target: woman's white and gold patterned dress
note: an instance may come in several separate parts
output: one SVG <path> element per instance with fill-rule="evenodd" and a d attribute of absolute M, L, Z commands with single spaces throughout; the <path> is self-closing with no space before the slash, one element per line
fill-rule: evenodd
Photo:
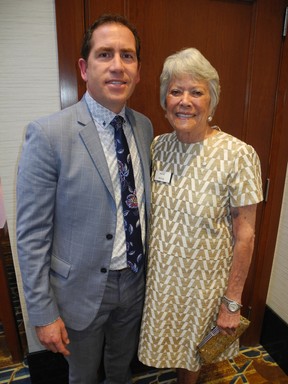
<path fill-rule="evenodd" d="M 193 371 L 200 369 L 199 357 L 195 348 L 204 336 L 215 324 L 222 296 L 226 288 L 233 252 L 233 240 L 230 207 L 244 206 L 257 203 L 262 200 L 262 185 L 259 158 L 252 147 L 234 137 L 223 132 L 219 132 L 201 142 L 190 144 L 181 143 L 174 132 L 156 137 L 151 146 L 153 166 L 152 175 L 152 197 L 150 239 L 146 295 L 138 356 L 141 362 L 149 366 L 183 368 Z M 234 356 L 238 351 L 237 341 L 218 360 Z"/>

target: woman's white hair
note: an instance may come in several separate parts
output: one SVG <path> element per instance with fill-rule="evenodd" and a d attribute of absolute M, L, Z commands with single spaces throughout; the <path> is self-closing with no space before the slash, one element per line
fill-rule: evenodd
<path fill-rule="evenodd" d="M 189 75 L 196 80 L 207 81 L 210 93 L 211 100 L 210 111 L 211 116 L 213 116 L 220 97 L 220 88 L 219 77 L 217 71 L 201 53 L 200 51 L 195 48 L 186 48 L 170 56 L 165 60 L 162 72 L 160 78 L 160 103 L 163 109 L 166 110 L 166 98 L 169 85 L 173 79 L 185 75 Z"/>

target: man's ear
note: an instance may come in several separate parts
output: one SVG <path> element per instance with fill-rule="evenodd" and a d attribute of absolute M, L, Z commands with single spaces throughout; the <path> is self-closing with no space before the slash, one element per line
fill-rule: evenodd
<path fill-rule="evenodd" d="M 78 61 L 78 64 L 79 66 L 82 79 L 86 82 L 87 80 L 87 62 L 82 58 L 81 57 Z"/>

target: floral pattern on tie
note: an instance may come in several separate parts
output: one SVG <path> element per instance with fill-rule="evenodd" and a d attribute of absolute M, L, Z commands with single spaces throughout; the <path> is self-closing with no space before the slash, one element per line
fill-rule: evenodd
<path fill-rule="evenodd" d="M 123 210 L 124 222 L 124 227 L 126 239 L 127 261 L 128 266 L 134 273 L 138 272 L 139 268 L 143 261 L 143 247 L 141 235 L 141 228 L 139 214 L 138 203 L 135 185 L 132 163 L 128 145 L 123 129 L 124 119 L 120 116 L 115 116 L 111 123 L 114 128 L 115 146 L 118 163 L 118 169 L 121 188 L 121 198 Z"/>

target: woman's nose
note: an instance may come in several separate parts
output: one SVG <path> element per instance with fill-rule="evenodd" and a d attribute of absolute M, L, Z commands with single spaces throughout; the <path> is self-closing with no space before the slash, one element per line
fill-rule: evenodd
<path fill-rule="evenodd" d="M 189 94 L 189 93 L 184 92 L 182 95 L 180 103 L 180 105 L 184 106 L 188 106 L 191 105 L 191 98 Z"/>

